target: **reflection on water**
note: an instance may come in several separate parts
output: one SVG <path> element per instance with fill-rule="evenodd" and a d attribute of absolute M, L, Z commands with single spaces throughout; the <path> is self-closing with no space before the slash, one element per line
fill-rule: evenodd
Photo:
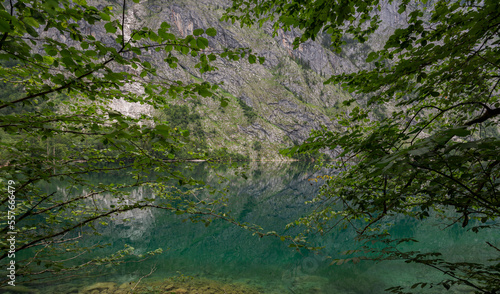
<path fill-rule="evenodd" d="M 339 258 L 339 252 L 360 247 L 353 240 L 355 235 L 353 231 L 333 232 L 318 239 L 318 245 L 325 246 L 324 254 L 317 254 L 296 251 L 277 238 L 259 238 L 240 228 L 219 220 L 206 227 L 200 223 L 185 222 L 185 216 L 179 216 L 156 210 L 134 210 L 116 217 L 103 231 L 103 235 L 93 240 L 85 240 L 89 244 L 97 242 L 112 244 L 104 252 L 113 252 L 124 248 L 126 244 L 134 247 L 136 255 L 161 248 L 163 253 L 140 263 L 130 263 L 105 269 L 101 277 L 94 277 L 90 280 L 76 279 L 39 287 L 43 293 L 127 293 L 141 277 L 146 276 L 135 290 L 151 293 L 167 293 L 171 291 L 201 293 L 380 293 L 388 287 L 398 285 L 408 286 L 426 279 L 442 279 L 443 275 L 423 266 L 406 264 L 399 261 L 389 261 L 377 263 L 367 261 L 330 266 L 331 258 Z M 221 167 L 216 170 L 227 178 L 220 184 L 215 172 L 205 164 L 198 164 L 191 174 L 219 188 L 228 187 L 228 202 L 232 215 L 242 222 L 256 223 L 268 231 L 272 230 L 283 233 L 285 225 L 308 212 L 312 207 L 303 203 L 318 192 L 320 183 L 311 184 L 308 179 L 317 175 L 311 166 L 295 163 L 251 163 L 245 170 L 245 176 L 236 175 L 231 168 Z M 487 247 L 483 246 L 485 241 L 498 242 L 500 238 L 486 233 L 475 234 L 458 229 L 444 231 L 428 222 L 418 222 L 402 218 L 393 233 L 400 236 L 413 236 L 422 242 L 412 246 L 424 246 L 417 249 L 441 251 L 458 259 L 486 257 L 491 253 Z M 131 197 L 138 199 L 152 196 L 145 188 L 132 191 Z M 116 200 L 103 196 L 100 201 L 110 205 Z M 442 289 L 426 289 L 426 293 L 441 293 Z"/>

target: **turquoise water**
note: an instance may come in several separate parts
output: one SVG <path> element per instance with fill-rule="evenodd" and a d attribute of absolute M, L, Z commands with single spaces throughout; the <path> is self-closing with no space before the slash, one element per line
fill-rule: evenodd
<path fill-rule="evenodd" d="M 287 243 L 271 237 L 260 238 L 239 227 L 218 220 L 207 227 L 202 224 L 185 221 L 186 217 L 174 215 L 158 210 L 135 210 L 117 218 L 102 229 L 102 235 L 83 241 L 81 245 L 111 244 L 94 254 L 107 255 L 124 248 L 126 244 L 135 248 L 134 254 L 142 254 L 162 247 L 163 253 L 140 263 L 134 262 L 102 269 L 93 273 L 91 280 L 79 275 L 67 280 L 35 286 L 43 293 L 68 293 L 97 282 L 134 283 L 147 274 L 155 267 L 155 271 L 140 283 L 144 285 L 167 279 L 168 283 L 203 279 L 228 284 L 242 285 L 261 293 L 381 293 L 384 289 L 394 286 L 410 286 L 416 282 L 443 279 L 444 275 L 425 266 L 409 264 L 397 260 L 380 262 L 362 261 L 356 264 L 330 265 L 332 258 L 347 258 L 339 253 L 361 247 L 354 240 L 355 235 L 352 230 L 334 231 L 324 236 L 311 236 L 317 244 L 326 248 L 318 254 L 289 248 Z M 310 211 L 313 207 L 304 203 L 318 192 L 321 183 L 313 183 L 307 180 L 323 173 L 315 171 L 312 166 L 299 163 L 253 163 L 242 169 L 246 176 L 236 175 L 234 169 L 227 167 L 212 169 L 206 164 L 198 164 L 192 172 L 193 177 L 199 177 L 218 188 L 227 187 L 228 206 L 233 216 L 242 222 L 256 223 L 268 231 L 284 232 L 285 225 Z M 443 231 L 443 227 L 431 221 L 421 222 L 404 218 L 397 221 L 397 225 L 392 231 L 395 236 L 404 237 L 411 236 L 421 241 L 407 248 L 414 250 L 438 251 L 457 261 L 472 261 L 492 257 L 493 251 L 485 244 L 485 240 L 499 245 L 500 237 L 496 232 L 483 232 L 476 234 L 456 226 Z M 149 197 L 151 193 L 145 189 L 132 190 L 133 198 Z M 426 289 L 425 293 L 441 293 L 446 289 Z M 217 173 L 226 177 L 221 183 Z M 460 289 L 460 293 L 471 293 L 466 289 Z M 112 202 L 104 197 L 98 201 Z M 131 218 L 127 223 L 123 218 Z M 205 197 L 201 191 L 199 197 Z"/>

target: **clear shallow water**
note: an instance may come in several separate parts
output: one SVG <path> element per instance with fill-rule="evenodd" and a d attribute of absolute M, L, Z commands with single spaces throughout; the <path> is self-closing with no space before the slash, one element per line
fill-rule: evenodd
<path fill-rule="evenodd" d="M 324 252 L 318 255 L 308 252 L 298 252 L 276 238 L 259 238 L 240 228 L 219 220 L 206 227 L 200 223 L 184 222 L 185 216 L 179 216 L 156 210 L 134 210 L 116 219 L 103 229 L 103 235 L 93 240 L 85 240 L 85 245 L 110 243 L 108 247 L 95 254 L 107 255 L 124 248 L 125 244 L 134 247 L 137 255 L 160 248 L 164 250 L 163 254 L 155 256 L 141 263 L 130 263 L 103 269 L 90 279 L 83 279 L 79 277 L 54 283 L 35 286 L 43 293 L 71 293 L 97 282 L 132 283 L 132 285 L 156 267 L 155 271 L 141 282 L 141 286 L 153 285 L 162 280 L 164 285 L 180 283 L 185 289 L 189 283 L 207 280 L 228 284 L 242 285 L 259 293 L 382 293 L 384 289 L 393 286 L 410 286 L 418 281 L 442 279 L 443 275 L 424 266 L 407 264 L 400 261 L 387 261 L 379 263 L 367 261 L 330 266 L 331 258 L 347 258 L 339 252 L 359 248 L 352 231 L 334 232 L 317 239 L 318 245 L 326 246 Z M 232 215 L 242 222 L 256 223 L 268 231 L 284 232 L 284 226 L 313 208 L 303 203 L 317 193 L 320 184 L 311 184 L 308 179 L 317 176 L 312 167 L 297 163 L 253 163 L 245 170 L 247 179 L 236 175 L 230 168 L 220 167 L 217 171 L 228 178 L 221 183 L 215 173 L 205 164 L 197 165 L 192 174 L 218 187 L 228 186 L 228 204 L 232 211 Z M 457 226 L 445 231 L 429 221 L 419 222 L 408 219 L 400 219 L 392 234 L 401 237 L 412 236 L 422 241 L 411 246 L 411 250 L 439 251 L 458 261 L 485 259 L 494 253 L 484 242 L 489 241 L 497 245 L 500 239 L 498 232 L 471 233 Z M 150 196 L 150 192 L 142 189 L 132 191 L 134 197 L 141 198 Z M 426 289 L 425 293 L 442 293 L 445 288 L 435 289 Z M 155 289 L 146 290 L 142 291 L 154 293 Z M 164 293 L 167 288 L 163 288 L 157 293 Z M 206 289 L 197 293 L 210 293 Z M 122 218 L 131 218 L 127 223 Z M 105 198 L 101 201 L 113 201 Z"/>

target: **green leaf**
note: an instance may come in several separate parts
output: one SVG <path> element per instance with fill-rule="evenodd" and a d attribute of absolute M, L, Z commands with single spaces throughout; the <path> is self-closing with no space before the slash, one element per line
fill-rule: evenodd
<path fill-rule="evenodd" d="M 257 58 L 255 58 L 257 57 L 253 55 L 249 55 L 248 60 L 250 64 L 252 64 L 256 63 Z"/>
<path fill-rule="evenodd" d="M 10 25 L 9 22 L 4 19 L 0 18 L 0 31 L 3 32 L 7 33 L 11 31 L 10 29 Z"/>
<path fill-rule="evenodd" d="M 166 22 L 162 22 L 160 26 L 161 29 L 165 30 L 170 28 L 170 25 Z"/>
<path fill-rule="evenodd" d="M 46 53 L 50 56 L 56 56 L 58 53 L 57 49 L 55 47 L 51 46 L 46 46 L 44 49 Z"/>
<path fill-rule="evenodd" d="M 369 52 L 368 58 L 367 56 L 366 62 L 371 62 L 376 59 L 378 58 L 378 54 L 375 52 L 371 52 L 370 54 Z"/>
<path fill-rule="evenodd" d="M 117 118 L 122 116 L 122 114 L 118 112 L 114 111 L 109 111 L 108 114 L 109 118 L 112 119 Z"/>
<path fill-rule="evenodd" d="M 199 36 L 203 34 L 204 32 L 204 30 L 202 29 L 196 29 L 193 31 L 193 35 L 195 36 Z"/>
<path fill-rule="evenodd" d="M 180 48 L 180 52 L 185 55 L 189 53 L 189 51 L 190 51 L 188 47 L 184 47 L 184 46 Z"/>
<path fill-rule="evenodd" d="M 100 12 L 99 14 L 102 20 L 106 21 L 110 21 L 110 17 L 107 13 L 103 12 Z"/>
<path fill-rule="evenodd" d="M 113 34 L 116 33 L 117 29 L 114 25 L 114 23 L 110 22 L 109 22 L 104 25 L 104 26 L 106 30 L 106 32 Z"/>
<path fill-rule="evenodd" d="M 284 17 L 280 17 L 280 22 L 281 22 L 286 26 L 294 26 L 298 24 L 298 21 L 296 17 L 290 16 L 282 16 Z"/>
<path fill-rule="evenodd" d="M 209 36 L 214 37 L 216 36 L 217 32 L 214 28 L 208 28 L 205 33 Z"/>
<path fill-rule="evenodd" d="M 23 20 L 25 24 L 26 24 L 33 27 L 38 28 L 39 26 L 39 24 L 34 18 L 30 17 L 25 17 Z"/>
<path fill-rule="evenodd" d="M 167 31 L 160 31 L 159 30 L 158 35 L 165 40 L 175 40 L 176 38 L 174 34 L 166 32 Z"/>
<path fill-rule="evenodd" d="M 87 56 L 92 57 L 97 56 L 97 55 L 96 51 L 92 50 L 87 50 L 83 53 Z"/>
<path fill-rule="evenodd" d="M 210 97 L 214 94 L 206 88 L 203 87 L 198 90 L 198 94 L 199 94 L 203 97 Z"/>
<path fill-rule="evenodd" d="M 207 39 L 202 37 L 198 37 L 196 40 L 197 47 L 201 49 L 206 49 L 204 48 L 208 47 L 208 41 Z"/>
<path fill-rule="evenodd" d="M 413 155 L 420 156 L 429 152 L 431 150 L 427 147 L 423 147 L 423 148 L 416 149 L 414 150 L 408 151 L 408 153 Z"/>
<path fill-rule="evenodd" d="M 455 128 L 447 130 L 445 133 L 452 136 L 456 136 L 463 137 L 467 136 L 471 134 L 471 131 L 467 129 L 464 127 L 458 127 L 460 128 Z"/>

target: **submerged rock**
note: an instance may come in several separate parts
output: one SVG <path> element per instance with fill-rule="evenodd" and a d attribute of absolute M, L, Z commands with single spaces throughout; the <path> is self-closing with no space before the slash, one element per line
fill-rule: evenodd
<path fill-rule="evenodd" d="M 121 284 L 118 289 L 128 289 L 132 287 L 132 283 L 128 282 Z"/>
<path fill-rule="evenodd" d="M 117 285 L 116 283 L 110 282 L 100 282 L 83 288 L 80 294 L 92 294 L 97 293 L 102 294 L 109 293 L 109 294 L 113 293 Z"/>
<path fill-rule="evenodd" d="M 189 281 L 185 281 L 177 283 L 171 280 L 144 281 L 135 289 L 135 293 L 146 294 L 152 293 L 152 289 L 156 290 L 158 293 L 185 294 L 191 293 L 194 294 L 217 294 L 221 293 L 230 294 L 255 294 L 262 293 L 262 291 L 257 290 L 256 287 L 252 287 L 248 285 L 229 283 L 207 279 L 196 279 L 196 278 Z M 112 294 L 123 294 L 117 291 Z"/>

